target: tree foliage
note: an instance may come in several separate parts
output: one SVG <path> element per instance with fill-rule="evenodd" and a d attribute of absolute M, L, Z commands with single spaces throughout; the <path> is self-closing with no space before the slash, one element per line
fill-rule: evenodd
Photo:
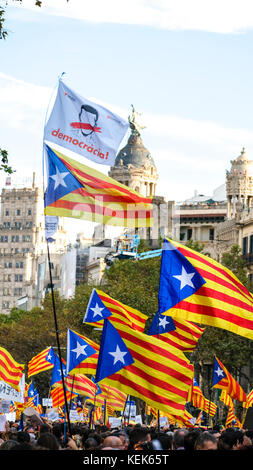
<path fill-rule="evenodd" d="M 140 311 L 148 316 L 147 329 L 157 310 L 161 257 L 141 260 L 127 260 L 117 261 L 106 271 L 102 285 L 96 286 L 112 297 Z M 31 358 L 49 346 L 53 346 L 57 352 L 56 336 L 51 294 L 48 294 L 40 308 L 37 307 L 28 312 L 13 309 L 10 316 L 0 315 L 0 326 L 1 346 L 6 348 L 18 362 L 25 363 L 27 372 L 27 365 Z M 251 365 L 252 349 L 252 342 L 246 339 L 227 331 L 207 326 L 194 352 L 187 355 L 197 370 L 201 368 L 203 364 L 212 363 L 214 355 L 220 358 L 229 371 L 237 377 L 243 375 L 243 366 Z M 68 300 L 61 298 L 55 291 L 55 305 L 62 356 L 65 357 L 66 352 L 67 330 L 69 328 L 94 340 L 99 344 L 101 332 L 96 330 L 92 326 L 82 323 L 92 290 L 95 286 L 83 284 L 76 288 L 75 296 Z M 44 390 L 48 390 L 49 374 L 45 372 L 34 377 L 34 382 Z M 251 379 L 247 377 L 251 387 Z M 238 259 L 238 265 L 241 270 L 241 266 Z"/>

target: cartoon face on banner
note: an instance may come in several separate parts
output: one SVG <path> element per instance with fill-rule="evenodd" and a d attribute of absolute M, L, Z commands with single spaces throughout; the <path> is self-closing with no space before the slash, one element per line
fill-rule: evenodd
<path fill-rule="evenodd" d="M 58 145 L 68 149 L 85 157 L 97 163 L 109 165 L 113 166 L 120 144 L 126 133 L 129 128 L 129 123 L 105 108 L 86 99 L 75 93 L 60 80 L 56 99 L 52 111 L 44 130 L 44 140 L 56 143 Z"/>

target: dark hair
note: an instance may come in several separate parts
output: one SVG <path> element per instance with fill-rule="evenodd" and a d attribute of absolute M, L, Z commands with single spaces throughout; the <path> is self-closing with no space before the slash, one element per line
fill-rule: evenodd
<path fill-rule="evenodd" d="M 98 444 L 97 440 L 92 437 L 90 437 L 84 441 L 83 445 L 85 450 L 93 449 L 94 448 L 98 448 L 99 444 Z"/>
<path fill-rule="evenodd" d="M 18 431 L 15 435 L 15 439 L 20 443 L 27 442 L 25 443 L 30 443 L 30 436 L 28 432 L 26 431 Z"/>
<path fill-rule="evenodd" d="M 83 110 L 90 113 L 94 114 L 96 117 L 96 122 L 98 118 L 98 113 L 96 109 L 89 105 L 82 105 L 80 110 L 79 117 L 79 119 Z"/>
<path fill-rule="evenodd" d="M 51 433 L 42 433 L 39 438 L 38 437 L 37 444 L 38 446 L 46 448 L 50 450 L 59 450 L 60 447 L 57 438 Z"/>
<path fill-rule="evenodd" d="M 193 451 L 195 446 L 195 443 L 199 436 L 202 432 L 200 429 L 190 429 L 188 434 L 184 437 L 184 445 L 185 451 Z"/>
<path fill-rule="evenodd" d="M 218 448 L 221 450 L 232 450 L 234 445 L 235 445 L 239 442 L 241 444 L 243 444 L 243 432 L 239 430 L 236 430 L 232 428 L 229 428 L 222 432 L 222 433 L 218 440 Z"/>
<path fill-rule="evenodd" d="M 197 448 L 198 446 L 201 450 L 204 447 L 205 443 L 210 441 L 214 443 L 217 443 L 217 439 L 215 438 L 213 434 L 211 434 L 208 432 L 202 432 L 197 438 L 195 442 L 195 446 L 194 449 L 197 450 L 198 450 Z"/>

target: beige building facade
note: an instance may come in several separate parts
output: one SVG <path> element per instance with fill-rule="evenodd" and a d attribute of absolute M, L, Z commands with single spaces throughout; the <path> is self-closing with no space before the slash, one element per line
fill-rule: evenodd
<path fill-rule="evenodd" d="M 42 189 L 35 186 L 35 180 L 32 187 L 20 188 L 3 188 L 1 194 L 0 244 L 0 293 L 1 291 L 0 312 L 8 314 L 13 307 L 20 306 L 29 309 L 39 304 L 44 287 L 41 291 L 40 280 L 42 277 L 42 272 L 46 273 L 47 269 L 47 246 L 45 238 L 44 211 L 44 202 Z M 66 233 L 60 220 L 58 229 L 52 249 L 52 257 L 58 257 L 58 261 L 54 260 L 55 271 L 60 259 L 59 255 L 66 250 Z"/>

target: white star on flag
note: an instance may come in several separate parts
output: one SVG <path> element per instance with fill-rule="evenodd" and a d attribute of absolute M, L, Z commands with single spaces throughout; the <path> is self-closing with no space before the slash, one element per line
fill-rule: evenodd
<path fill-rule="evenodd" d="M 71 350 L 71 351 L 76 353 L 76 359 L 81 355 L 85 355 L 85 356 L 87 355 L 85 351 L 85 350 L 87 347 L 87 345 L 81 345 L 77 340 L 77 344 L 76 348 Z"/>
<path fill-rule="evenodd" d="M 64 180 L 65 177 L 69 174 L 68 172 L 64 172 L 60 173 L 58 168 L 56 168 L 56 174 L 54 175 L 50 175 L 50 179 L 51 177 L 55 182 L 54 190 L 60 185 L 61 185 L 65 187 L 67 186 Z"/>
<path fill-rule="evenodd" d="M 93 313 L 94 318 L 95 316 L 99 316 L 103 318 L 102 310 L 104 310 L 104 307 L 99 307 L 98 303 L 95 304 L 97 305 L 93 308 L 91 308 L 89 309 L 93 310 L 94 314 Z"/>
<path fill-rule="evenodd" d="M 215 371 L 215 372 L 219 378 L 221 375 L 221 377 L 224 376 L 224 371 L 220 368 L 218 367 Z"/>
<path fill-rule="evenodd" d="M 195 274 L 194 272 L 192 273 L 187 273 L 183 265 L 182 268 L 182 274 L 180 275 L 173 275 L 173 277 L 174 277 L 180 281 L 180 290 L 181 290 L 186 286 L 188 285 L 193 288 L 195 287 L 191 280 Z"/>
<path fill-rule="evenodd" d="M 165 331 L 167 324 L 171 323 L 168 321 L 167 322 L 166 316 L 162 317 L 160 317 L 159 320 L 159 326 L 162 327 Z"/>
<path fill-rule="evenodd" d="M 107 352 L 110 354 L 114 357 L 114 361 L 113 365 L 114 365 L 119 361 L 125 364 L 124 356 L 128 353 L 127 352 L 121 351 L 119 347 L 119 345 L 117 345 L 116 350 L 115 352 Z"/>

